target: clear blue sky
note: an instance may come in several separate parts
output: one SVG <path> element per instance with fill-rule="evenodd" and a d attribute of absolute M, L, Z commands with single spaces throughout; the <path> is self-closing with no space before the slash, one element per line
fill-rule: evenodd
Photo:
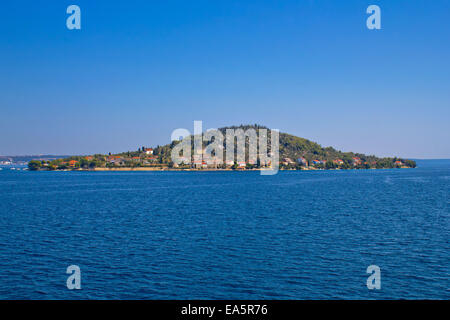
<path fill-rule="evenodd" d="M 387 156 L 427 158 L 450 158 L 450 1 L 432 0 L 364 1 L 360 0 L 252 1 L 170 1 L 3 1 L 0 7 L 0 155 L 47 154 L 87 154 L 125 151 L 169 142 L 171 132 L 176 128 L 193 129 L 193 120 L 203 120 L 205 129 L 243 123 L 258 123 L 344 150 Z M 82 30 L 72 32 L 66 28 L 66 7 L 71 4 L 80 5 L 82 15 Z M 380 5 L 382 14 L 382 30 L 367 30 L 365 9 L 371 4 Z"/>

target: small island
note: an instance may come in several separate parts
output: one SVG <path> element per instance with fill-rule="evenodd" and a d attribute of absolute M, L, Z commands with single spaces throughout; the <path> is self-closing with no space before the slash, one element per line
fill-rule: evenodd
<path fill-rule="evenodd" d="M 43 170 L 51 171 L 55 170 L 104 171 L 142 171 L 165 170 L 188 171 L 207 170 L 257 170 L 271 167 L 268 165 L 261 165 L 259 161 L 254 162 L 248 161 L 226 161 L 224 156 L 224 163 L 207 163 L 203 161 L 189 161 L 179 164 L 173 163 L 171 157 L 172 150 L 180 141 L 174 141 L 170 144 L 153 148 L 143 146 L 134 151 L 129 151 L 116 154 L 98 154 L 83 156 L 75 156 L 47 161 L 43 160 L 32 160 L 27 163 L 30 171 Z M 359 153 L 339 151 L 331 147 L 323 147 L 312 141 L 285 133 L 279 133 L 279 170 L 328 170 L 407 168 L 416 168 L 415 161 L 396 157 L 380 158 L 373 155 L 367 155 Z M 260 125 L 241 125 L 217 129 L 225 134 L 225 129 L 241 129 L 245 131 L 249 129 L 269 129 Z M 246 151 L 249 145 L 246 140 Z"/>

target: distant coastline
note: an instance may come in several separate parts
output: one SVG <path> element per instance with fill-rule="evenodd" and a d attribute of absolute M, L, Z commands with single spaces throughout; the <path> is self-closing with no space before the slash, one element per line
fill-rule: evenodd
<path fill-rule="evenodd" d="M 214 172 L 219 171 L 228 172 L 251 171 L 257 171 L 262 170 L 258 168 L 248 169 L 233 169 L 229 168 L 221 169 L 207 168 L 203 169 L 189 168 L 184 169 L 176 168 L 159 168 L 139 167 L 135 168 L 127 167 L 121 167 L 119 168 L 103 168 L 85 169 L 69 170 L 72 171 L 92 171 L 103 172 L 126 171 L 156 171 L 171 172 L 175 171 L 180 172 Z M 290 169 L 280 168 L 281 171 L 309 171 L 332 170 L 368 170 L 366 169 L 338 169 L 340 168 L 332 169 L 318 169 L 312 168 Z M 399 167 L 399 169 L 413 169 L 410 167 L 403 166 L 405 167 Z M 387 168 L 379 168 L 381 169 L 374 168 L 370 168 L 374 170 L 389 169 Z"/>
<path fill-rule="evenodd" d="M 167 145 L 150 148 L 145 146 L 140 147 L 135 151 L 129 151 L 116 154 L 97 154 L 86 156 L 75 156 L 50 160 L 34 159 L 28 162 L 28 170 L 79 170 L 102 171 L 163 171 L 167 170 L 182 171 L 258 170 L 260 169 L 301 170 L 368 169 L 403 168 L 416 168 L 416 161 L 396 157 L 384 158 L 352 152 L 343 152 L 330 147 L 324 147 L 312 141 L 285 133 L 278 133 L 276 140 L 279 147 L 264 151 L 266 155 L 260 150 L 258 156 L 250 157 L 249 152 L 251 136 L 253 144 L 258 139 L 266 139 L 266 143 L 272 147 L 272 136 L 267 134 L 267 127 L 255 124 L 251 125 L 230 126 L 217 129 L 216 134 L 222 137 L 223 144 L 219 149 L 222 154 L 216 154 L 217 145 L 206 153 L 207 147 L 214 142 L 200 138 L 200 142 L 194 154 L 194 146 L 191 142 L 195 136 L 188 136 L 189 140 L 187 150 L 183 149 L 183 157 L 179 152 L 180 141 L 174 141 Z M 236 156 L 235 139 L 242 149 L 240 158 Z M 233 157 L 229 159 L 226 149 L 230 143 Z M 171 159 L 173 154 L 178 155 L 176 160 Z M 278 153 L 275 159 L 273 150 Z"/>
<path fill-rule="evenodd" d="M 232 167 L 224 168 L 197 168 L 191 167 L 185 168 L 163 167 L 158 167 L 106 167 L 86 168 L 50 169 L 45 167 L 34 169 L 27 168 L 31 171 L 54 171 L 87 172 L 119 172 L 142 171 L 174 172 L 236 172 L 251 171 L 270 170 L 270 167 L 260 168 L 230 168 Z M 306 167 L 293 168 L 281 167 L 278 170 L 285 171 L 311 171 L 334 170 L 369 170 L 394 169 L 394 168 L 352 168 L 348 169 L 334 168 L 328 169 L 324 168 Z M 397 166 L 395 169 L 412 169 L 412 167 L 404 166 Z"/>
<path fill-rule="evenodd" d="M 265 170 L 271 170 L 269 169 L 259 169 L 261 168 L 246 169 L 216 168 L 218 169 L 212 168 L 199 169 L 193 168 L 187 168 L 183 169 L 179 168 L 155 167 L 118 167 L 116 168 L 104 168 L 82 169 L 81 168 L 75 169 L 61 169 L 49 170 L 43 169 L 33 170 L 25 169 L 31 171 L 42 171 L 65 172 L 247 172 Z M 284 168 L 280 168 L 279 171 L 327 171 L 354 170 L 374 170 L 393 169 L 395 168 L 383 168 L 355 169 L 357 168 L 349 169 L 327 169 L 305 168 L 297 169 L 293 168 L 289 169 Z M 405 167 L 400 167 L 394 169 L 413 169 L 414 168 L 403 166 Z"/>

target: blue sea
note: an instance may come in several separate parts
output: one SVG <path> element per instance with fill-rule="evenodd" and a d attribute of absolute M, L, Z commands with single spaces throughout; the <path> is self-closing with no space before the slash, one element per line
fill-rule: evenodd
<path fill-rule="evenodd" d="M 262 176 L 256 172 L 33 172 L 3 169 L 0 174 L 0 299 L 450 299 L 450 160 L 418 161 L 417 169 L 326 171 L 285 171 L 273 176 Z M 67 290 L 68 265 L 78 265 L 81 270 L 81 290 Z M 375 264 L 381 269 L 381 289 L 368 290 L 366 268 Z"/>

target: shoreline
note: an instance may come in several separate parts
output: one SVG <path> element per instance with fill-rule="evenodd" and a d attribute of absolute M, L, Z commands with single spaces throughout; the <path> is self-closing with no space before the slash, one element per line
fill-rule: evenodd
<path fill-rule="evenodd" d="M 75 169 L 53 170 L 44 170 L 40 169 L 35 171 L 43 171 L 66 172 L 129 172 L 133 171 L 144 172 L 148 171 L 167 172 L 173 171 L 176 172 L 239 172 L 268 170 L 272 169 L 262 169 L 258 168 L 250 169 L 233 169 L 229 168 L 225 169 L 207 168 L 201 169 L 189 168 L 183 169 L 178 168 L 156 167 L 138 167 L 134 168 L 130 167 L 121 167 L 119 168 L 104 168 L 82 169 Z M 278 171 L 335 171 L 358 170 L 375 170 L 398 169 L 415 169 L 410 167 L 400 167 L 398 168 L 378 168 L 358 169 L 354 168 L 348 169 L 318 169 L 314 168 L 296 169 L 285 169 L 279 168 Z M 28 171 L 32 171 L 34 170 L 26 170 Z"/>

